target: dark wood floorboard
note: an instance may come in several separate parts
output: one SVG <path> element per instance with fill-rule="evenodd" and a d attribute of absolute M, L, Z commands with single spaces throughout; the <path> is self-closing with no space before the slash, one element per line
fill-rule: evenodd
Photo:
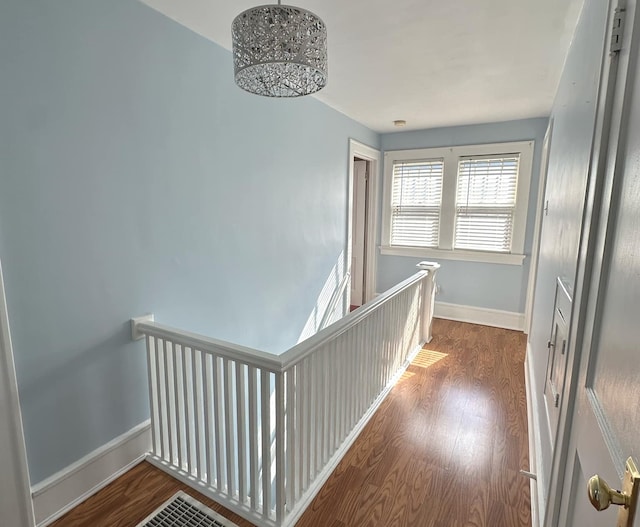
<path fill-rule="evenodd" d="M 524 374 L 525 336 L 519 332 L 435 319 L 433 328 L 434 338 L 417 357 L 368 424 L 298 523 L 297 527 L 527 527 L 531 526 L 529 482 L 518 470 L 528 468 L 528 446 Z M 250 524 L 148 464 L 142 463 L 56 522 L 52 527 L 133 527 L 178 490 L 182 489 L 243 527 Z"/>

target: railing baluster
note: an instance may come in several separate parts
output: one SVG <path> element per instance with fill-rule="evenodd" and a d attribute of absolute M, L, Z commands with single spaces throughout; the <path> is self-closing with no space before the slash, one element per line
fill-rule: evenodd
<path fill-rule="evenodd" d="M 158 392 L 157 379 L 153 377 L 156 366 L 156 358 L 154 353 L 152 350 L 152 345 L 155 349 L 154 337 L 150 336 L 146 336 L 147 364 L 148 382 L 151 424 L 152 444 L 152 452 L 157 455 L 158 451 L 157 438 L 157 428 L 158 424 L 157 409 Z"/>
<path fill-rule="evenodd" d="M 271 484 L 271 438 L 270 399 L 271 395 L 270 391 L 269 372 L 265 370 L 261 370 L 260 388 L 261 392 L 261 417 L 262 415 L 261 428 L 262 456 L 262 483 L 263 505 L 263 518 L 269 519 L 272 503 Z"/>
<path fill-rule="evenodd" d="M 196 476 L 199 480 L 203 479 L 202 459 L 201 450 L 201 423 L 203 420 L 204 411 L 202 397 L 204 390 L 200 382 L 202 378 L 200 369 L 198 368 L 199 360 L 202 354 L 198 354 L 195 348 L 191 348 L 191 383 L 193 390 L 192 397 L 193 401 L 195 428 L 195 458 Z"/>
<path fill-rule="evenodd" d="M 337 423 L 337 429 L 338 445 L 342 442 L 345 436 L 345 431 L 346 427 L 344 417 L 345 414 L 343 400 L 344 402 L 344 388 L 345 378 L 343 365 L 344 355 L 344 349 L 342 336 L 338 336 L 336 340 L 336 355 L 335 370 L 337 386 L 336 392 L 337 402 L 338 400 L 336 417 Z"/>
<path fill-rule="evenodd" d="M 174 399 L 175 389 L 174 381 L 175 369 L 173 362 L 173 342 L 165 339 L 165 379 L 167 387 L 167 422 L 168 430 L 169 452 L 169 463 L 174 465 L 176 458 L 176 445 L 177 441 L 176 426 L 176 421 L 175 416 L 176 408 Z"/>
<path fill-rule="evenodd" d="M 258 449 L 260 439 L 258 435 L 258 396 L 257 385 L 258 381 L 257 370 L 254 366 L 248 366 L 249 393 L 249 434 L 250 438 L 249 447 L 250 493 L 251 507 L 254 511 L 258 512 L 260 491 L 259 484 Z"/>
<path fill-rule="evenodd" d="M 284 410 L 286 419 L 284 428 L 286 431 L 286 456 L 282 460 L 283 464 L 286 468 L 286 501 L 289 511 L 296 500 L 297 494 L 297 486 L 296 469 L 299 459 L 297 450 L 298 440 L 297 436 L 299 424 L 296 409 L 299 403 L 296 397 L 296 392 L 299 375 L 299 364 L 284 372 L 284 380 L 286 389 L 285 406 Z"/>
<path fill-rule="evenodd" d="M 166 450 L 167 444 L 166 431 L 168 427 L 165 426 L 166 404 L 166 379 L 163 383 L 164 372 L 166 368 L 164 366 L 164 341 L 160 339 L 156 339 L 156 363 L 158 384 L 160 388 L 158 393 L 159 397 L 158 403 L 159 413 L 159 430 L 160 454 L 161 460 L 166 460 Z"/>
<path fill-rule="evenodd" d="M 357 400 L 357 421 L 364 413 L 364 399 L 362 392 L 362 385 L 363 375 L 365 375 L 362 340 L 363 331 L 366 321 L 363 321 L 363 323 L 355 327 L 353 332 L 354 334 L 354 342 L 356 358 L 356 362 L 358 366 L 358 374 L 356 378 L 357 379 L 355 388 Z"/>
<path fill-rule="evenodd" d="M 204 409 L 204 447 L 205 452 L 204 461 L 204 467 L 206 474 L 207 485 L 211 486 L 213 480 L 212 469 L 212 458 L 211 453 L 212 443 L 211 414 L 212 410 L 210 397 L 212 392 L 212 376 L 209 363 L 211 359 L 208 355 L 201 353 L 202 380 Z"/>
<path fill-rule="evenodd" d="M 352 429 L 358 421 L 357 416 L 356 386 L 357 382 L 355 381 L 358 377 L 358 372 L 359 366 L 356 360 L 356 355 L 354 352 L 354 348 L 353 329 L 348 331 L 346 337 L 349 350 L 351 379 L 350 388 L 348 398 L 349 400 L 350 414 L 349 418 Z"/>
<path fill-rule="evenodd" d="M 363 397 L 367 408 L 372 404 L 371 395 L 372 378 L 371 373 L 372 368 L 371 353 L 371 339 L 372 335 L 371 324 L 371 320 L 367 319 L 363 325 L 364 329 L 363 334 L 363 342 L 364 350 L 363 355 L 364 359 L 363 370 L 363 377 L 362 375 L 363 382 L 361 388 Z"/>
<path fill-rule="evenodd" d="M 338 396 L 338 388 L 339 388 L 337 372 L 335 369 L 335 364 L 337 364 L 338 350 L 338 343 L 334 340 L 332 344 L 330 363 L 331 372 L 330 377 L 331 384 L 330 388 L 331 398 L 331 414 L 330 418 L 331 426 L 331 436 L 329 456 L 331 458 L 337 448 L 338 444 L 339 427 L 338 414 L 339 401 Z"/>
<path fill-rule="evenodd" d="M 192 447 L 193 437 L 193 427 L 195 423 L 195 418 L 192 406 L 193 400 L 188 396 L 194 391 L 189 389 L 189 378 L 188 374 L 189 366 L 188 367 L 190 354 L 187 352 L 187 348 L 182 346 L 182 382 L 183 390 L 182 395 L 184 406 L 185 445 L 186 469 L 189 475 L 193 476 L 193 451 Z"/>
<path fill-rule="evenodd" d="M 172 345 L 173 378 L 174 394 L 175 416 L 176 445 L 177 463 L 179 468 L 183 469 L 182 442 L 183 431 L 180 400 L 180 394 L 181 390 L 180 381 L 181 376 L 178 355 L 178 344 L 174 343 Z"/>
<path fill-rule="evenodd" d="M 383 387 L 386 387 L 390 374 L 392 354 L 396 317 L 397 313 L 392 299 L 390 303 L 390 307 L 391 311 L 389 319 L 386 324 L 387 330 L 387 334 L 385 352 L 385 373 L 383 381 Z"/>
<path fill-rule="evenodd" d="M 284 373 L 280 372 L 275 374 L 275 401 L 276 405 L 275 420 L 275 441 L 276 445 L 275 454 L 275 497 L 276 521 L 277 525 L 281 525 L 284 519 L 286 498 L 285 491 L 286 466 L 285 461 L 285 398 Z"/>
<path fill-rule="evenodd" d="M 383 360 L 385 342 L 384 344 L 385 334 L 384 319 L 382 310 L 376 313 L 375 328 L 376 326 L 376 334 L 375 361 L 375 394 L 380 393 L 382 386 L 382 380 L 384 367 Z"/>
<path fill-rule="evenodd" d="M 247 500 L 248 493 L 247 486 L 247 449 L 246 445 L 247 441 L 246 426 L 247 422 L 246 401 L 246 386 L 245 377 L 246 365 L 237 362 L 235 366 L 236 372 L 236 393 L 237 409 L 238 469 L 238 487 L 239 501 L 244 504 Z"/>
<path fill-rule="evenodd" d="M 319 368 L 319 357 L 317 353 L 310 356 L 311 363 L 310 368 L 311 410 L 310 408 L 311 430 L 311 435 L 310 480 L 315 478 L 319 464 L 318 457 L 320 441 L 318 431 L 321 415 L 320 411 Z"/>
<path fill-rule="evenodd" d="M 315 422 L 315 416 L 313 412 L 314 406 L 313 377 L 312 369 L 313 361 L 313 357 L 307 357 L 304 362 L 305 366 L 305 378 L 309 386 L 309 391 L 306 400 L 306 406 L 305 410 L 306 416 L 306 424 L 305 429 L 306 433 L 305 444 L 305 467 L 306 481 L 305 488 L 308 488 L 313 478 L 313 438 Z"/>
<path fill-rule="evenodd" d="M 224 392 L 224 411 L 225 433 L 227 492 L 230 496 L 234 496 L 236 491 L 236 485 L 235 478 L 237 466 L 235 456 L 235 443 L 232 439 L 234 415 L 233 393 L 234 393 L 233 385 L 232 362 L 225 358 L 223 362 Z"/>
<path fill-rule="evenodd" d="M 295 386 L 296 396 L 295 408 L 296 416 L 296 430 L 297 434 L 295 444 L 295 453 L 297 473 L 296 476 L 296 485 L 297 491 L 295 495 L 296 502 L 306 487 L 305 476 L 305 454 L 306 436 L 307 432 L 306 427 L 306 419 L 308 415 L 306 412 L 306 403 L 307 399 L 305 370 L 306 366 L 306 360 L 297 365 L 296 382 Z"/>
<path fill-rule="evenodd" d="M 215 456 L 216 484 L 218 491 L 225 492 L 225 464 L 221 461 L 228 455 L 228 451 L 224 450 L 226 445 L 224 438 L 225 431 L 224 426 L 224 410 L 223 406 L 224 396 L 222 392 L 226 387 L 223 383 L 222 368 L 221 359 L 214 356 L 212 360 L 213 374 L 214 384 L 213 388 L 214 410 L 215 444 Z"/>
<path fill-rule="evenodd" d="M 332 431 L 332 407 L 333 403 L 332 384 L 332 380 L 333 376 L 330 372 L 331 364 L 333 341 L 327 345 L 327 346 L 323 353 L 324 357 L 323 364 L 324 377 L 325 395 L 324 399 L 325 403 L 324 435 L 323 466 L 327 463 L 331 453 Z"/>
<path fill-rule="evenodd" d="M 319 396 L 320 410 L 320 440 L 317 471 L 319 472 L 326 461 L 327 425 L 327 366 L 326 353 L 320 353 L 319 360 L 319 366 L 318 370 L 319 374 L 319 382 L 320 392 Z"/>

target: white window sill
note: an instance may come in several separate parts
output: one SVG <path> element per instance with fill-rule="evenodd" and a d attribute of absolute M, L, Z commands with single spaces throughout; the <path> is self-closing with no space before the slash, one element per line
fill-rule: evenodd
<path fill-rule="evenodd" d="M 437 259 L 467 261 L 487 263 L 492 263 L 508 265 L 522 265 L 526 255 L 516 254 L 495 253 L 489 252 L 435 249 L 415 247 L 381 246 L 380 251 L 382 255 L 408 256 L 417 257 L 424 257 Z"/>

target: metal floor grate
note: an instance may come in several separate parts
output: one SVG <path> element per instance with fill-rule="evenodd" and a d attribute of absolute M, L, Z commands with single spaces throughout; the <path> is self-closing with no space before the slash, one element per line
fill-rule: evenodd
<path fill-rule="evenodd" d="M 181 491 L 173 496 L 135 527 L 238 527 L 236 524 L 218 514 L 197 500 L 185 493 Z"/>

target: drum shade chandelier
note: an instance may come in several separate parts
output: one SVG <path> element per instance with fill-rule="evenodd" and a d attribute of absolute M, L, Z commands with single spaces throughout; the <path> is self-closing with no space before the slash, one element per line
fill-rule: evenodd
<path fill-rule="evenodd" d="M 296 97 L 312 94 L 323 88 L 327 82 L 327 43 L 326 26 L 320 18 L 307 10 L 292 6 L 282 5 L 279 0 L 277 4 L 257 6 L 239 14 L 232 23 L 232 40 L 235 82 L 241 88 L 251 93 L 271 97 Z"/>

